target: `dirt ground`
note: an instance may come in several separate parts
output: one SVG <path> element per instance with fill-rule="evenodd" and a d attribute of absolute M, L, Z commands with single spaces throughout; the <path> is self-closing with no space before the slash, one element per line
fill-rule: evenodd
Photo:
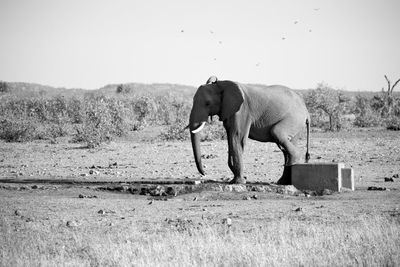
<path fill-rule="evenodd" d="M 370 130 L 335 133 L 312 133 L 311 156 L 313 162 L 344 162 L 345 166 L 354 168 L 356 191 L 320 196 L 296 196 L 267 192 L 225 192 L 207 191 L 178 195 L 163 201 L 144 195 L 103 191 L 96 190 L 90 182 L 128 182 L 146 180 L 176 181 L 182 179 L 208 179 L 225 182 L 232 178 L 227 163 L 227 141 L 204 142 L 201 146 L 207 176 L 201 177 L 198 173 L 194 164 L 190 142 L 141 142 L 146 137 L 135 136 L 127 140 L 119 140 L 95 149 L 85 149 L 79 144 L 73 144 L 61 138 L 57 144 L 50 144 L 47 140 L 28 143 L 12 143 L 0 142 L 0 216 L 11 222 L 16 232 L 22 225 L 27 223 L 50 227 L 69 224 L 75 224 L 95 232 L 110 226 L 117 227 L 123 231 L 133 224 L 140 225 L 145 229 L 179 218 L 189 219 L 194 221 L 207 220 L 218 222 L 229 216 L 236 224 L 244 226 L 259 222 L 266 222 L 284 217 L 306 220 L 337 221 L 352 221 L 355 217 L 367 214 L 385 214 L 389 216 L 400 216 L 400 178 L 396 178 L 400 172 L 400 133 L 376 129 Z M 244 155 L 245 171 L 248 182 L 276 182 L 282 171 L 283 156 L 275 145 L 249 141 Z M 367 191 L 368 186 L 385 187 L 385 191 Z M 385 182 L 385 178 L 394 177 L 392 182 Z M 304 139 L 299 143 L 304 152 Z M 79 181 L 84 182 L 74 184 L 67 181 Z"/>
<path fill-rule="evenodd" d="M 218 181 L 225 181 L 231 179 L 232 175 L 227 165 L 227 146 L 226 141 L 203 142 L 201 146 L 203 161 L 207 175 L 203 177 L 198 173 L 195 166 L 190 142 L 153 142 L 143 141 L 148 136 L 142 136 L 139 134 L 124 140 L 119 140 L 95 149 L 84 149 L 81 144 L 73 144 L 64 139 L 59 139 L 57 144 L 51 144 L 47 141 L 39 141 L 27 143 L 12 143 L 0 142 L 0 179 L 12 178 L 17 180 L 32 179 L 46 179 L 50 180 L 67 179 L 86 181 L 129 181 L 152 180 L 207 179 Z M 356 180 L 355 184 L 357 189 L 364 189 L 369 186 L 383 186 L 390 189 L 398 188 L 399 183 L 385 183 L 383 179 L 400 173 L 400 136 L 399 132 L 372 129 L 372 130 L 332 133 L 312 133 L 311 142 L 311 162 L 343 162 L 345 166 L 354 168 Z M 244 160 L 245 174 L 249 182 L 275 182 L 279 177 L 283 169 L 283 155 L 275 144 L 257 142 L 249 140 L 245 150 Z M 299 145 L 304 155 L 305 141 L 301 140 Z"/>

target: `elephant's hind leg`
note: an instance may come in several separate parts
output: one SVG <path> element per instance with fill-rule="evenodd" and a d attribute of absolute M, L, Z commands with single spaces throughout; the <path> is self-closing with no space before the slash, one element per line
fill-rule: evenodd
<path fill-rule="evenodd" d="M 291 166 L 295 164 L 295 163 L 299 161 L 299 155 L 297 147 L 295 145 L 295 138 L 292 143 L 290 136 L 286 133 L 285 124 L 281 123 L 283 124 L 278 124 L 274 126 L 274 127 L 271 131 L 271 135 L 273 136 L 274 140 L 282 151 L 284 155 L 285 160 L 283 173 L 281 177 L 277 182 L 279 184 L 285 184 L 283 185 L 291 184 Z"/>

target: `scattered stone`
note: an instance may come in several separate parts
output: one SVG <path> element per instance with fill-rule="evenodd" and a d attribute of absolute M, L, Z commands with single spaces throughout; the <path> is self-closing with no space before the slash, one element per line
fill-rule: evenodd
<path fill-rule="evenodd" d="M 118 168 L 118 163 L 116 162 L 112 163 L 110 163 L 109 166 L 109 168 Z"/>
<path fill-rule="evenodd" d="M 193 201 L 197 201 L 197 197 L 195 197 L 194 196 Z"/>
<path fill-rule="evenodd" d="M 226 185 L 223 187 L 223 191 L 226 192 L 232 192 L 232 185 Z"/>
<path fill-rule="evenodd" d="M 28 217 L 28 219 L 27 217 L 25 221 L 28 222 L 33 222 L 34 220 L 32 218 Z"/>
<path fill-rule="evenodd" d="M 384 187 L 381 187 L 371 186 L 367 188 L 367 190 L 372 191 L 384 191 L 388 190 Z"/>
<path fill-rule="evenodd" d="M 332 195 L 333 193 L 333 191 L 329 189 L 324 189 L 320 191 L 319 190 L 318 195 Z"/>
<path fill-rule="evenodd" d="M 76 221 L 67 221 L 66 224 L 66 226 L 72 228 L 80 226 L 78 225 L 80 224 Z"/>
<path fill-rule="evenodd" d="M 244 185 L 230 185 L 232 189 L 231 190 L 231 191 L 236 192 L 246 192 L 247 190 L 246 186 Z"/>
<path fill-rule="evenodd" d="M 219 157 L 217 155 L 213 154 L 210 154 L 206 155 L 202 155 L 201 157 L 204 159 L 213 159 Z"/>
<path fill-rule="evenodd" d="M 103 215 L 106 213 L 104 210 L 100 210 L 96 213 Z"/>
<path fill-rule="evenodd" d="M 389 178 L 390 177 L 385 177 L 384 180 L 386 182 L 394 182 L 394 181 L 393 177 Z"/>
<path fill-rule="evenodd" d="M 292 185 L 287 185 L 289 186 L 281 186 L 277 187 L 276 192 L 280 194 L 284 194 L 288 195 L 297 196 L 303 193 L 297 189 L 297 188 Z"/>
<path fill-rule="evenodd" d="M 159 186 L 159 185 L 155 187 L 150 189 L 149 192 L 150 195 L 153 196 L 167 196 L 166 192 L 165 191 L 165 187 L 163 186 Z"/>
<path fill-rule="evenodd" d="M 251 197 L 254 199 L 258 199 L 258 195 L 255 194 Z"/>
<path fill-rule="evenodd" d="M 79 198 L 97 198 L 97 196 L 95 195 L 87 195 L 79 194 Z"/>
<path fill-rule="evenodd" d="M 166 194 L 172 196 L 177 196 L 178 192 L 175 188 L 170 186 L 171 187 L 167 187 L 165 191 Z"/>
<path fill-rule="evenodd" d="M 299 212 L 303 210 L 301 209 L 303 208 L 299 207 L 294 210 L 297 212 Z"/>
<path fill-rule="evenodd" d="M 248 196 L 244 196 L 243 199 L 244 200 L 250 200 L 252 199 Z"/>
<path fill-rule="evenodd" d="M 100 173 L 98 171 L 91 169 L 90 171 L 89 169 L 89 174 L 93 175 L 97 175 Z"/>
<path fill-rule="evenodd" d="M 149 205 L 153 204 L 153 200 L 152 200 L 147 204 Z"/>
<path fill-rule="evenodd" d="M 116 191 L 125 192 L 129 190 L 129 186 L 125 185 L 120 185 L 122 186 L 116 186 L 115 189 Z"/>
<path fill-rule="evenodd" d="M 80 176 L 85 177 L 89 175 L 86 173 L 81 173 Z"/>
<path fill-rule="evenodd" d="M 21 211 L 19 210 L 15 210 L 14 213 L 16 216 L 21 216 Z"/>
<path fill-rule="evenodd" d="M 225 218 L 223 219 L 222 220 L 222 224 L 224 224 L 228 226 L 229 228 L 232 224 L 232 220 L 229 218 Z"/>
<path fill-rule="evenodd" d="M 32 187 L 31 185 L 31 189 L 38 189 L 38 186 L 37 185 L 33 185 Z"/>
<path fill-rule="evenodd" d="M 397 179 L 399 178 L 399 174 L 395 174 L 391 177 Z"/>

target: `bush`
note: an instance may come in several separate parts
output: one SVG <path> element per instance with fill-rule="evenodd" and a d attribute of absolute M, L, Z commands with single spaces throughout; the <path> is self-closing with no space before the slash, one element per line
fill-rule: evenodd
<path fill-rule="evenodd" d="M 395 116 L 393 116 L 387 120 L 386 121 L 386 129 L 390 130 L 399 131 L 400 129 L 400 118 Z"/>
<path fill-rule="evenodd" d="M 153 117 L 154 123 L 160 125 L 171 125 L 177 122 L 182 121 L 186 121 L 188 120 L 191 108 L 191 101 L 180 96 L 173 94 L 169 94 L 164 96 L 159 96 L 154 99 L 154 101 L 156 108 L 155 113 Z"/>
<path fill-rule="evenodd" d="M 0 138 L 8 142 L 25 142 L 35 140 L 53 140 L 58 137 L 66 136 L 69 132 L 68 131 L 68 125 L 62 122 L 54 123 L 43 123 L 34 119 L 21 118 L 17 118 L 5 118 L 0 121 Z"/>
<path fill-rule="evenodd" d="M 83 123 L 75 126 L 75 130 L 76 132 L 73 137 L 73 142 L 85 142 L 89 148 L 92 148 L 98 146 L 102 143 L 112 140 L 113 136 L 123 136 L 129 130 L 129 112 L 122 101 L 114 98 L 107 98 L 103 96 L 99 96 L 97 97 L 90 97 L 85 99 L 85 108 L 84 112 Z"/>
<path fill-rule="evenodd" d="M 10 120 L 11 119 L 2 119 L 0 122 L 0 138 L 8 142 L 23 142 L 28 141 L 34 139 L 32 133 L 35 132 L 36 126 L 31 120 L 18 119 L 18 120 L 14 119 Z"/>
<path fill-rule="evenodd" d="M 221 122 L 212 122 L 211 124 L 207 125 L 209 127 L 205 127 L 202 132 L 201 142 L 202 141 L 206 141 L 221 140 L 225 140 L 226 138 L 226 131 Z"/>
<path fill-rule="evenodd" d="M 162 132 L 160 136 L 162 140 L 171 141 L 175 140 L 179 141 L 190 140 L 190 133 L 187 127 L 188 123 L 182 121 L 175 124 L 168 126 L 166 130 Z M 222 140 L 226 139 L 226 132 L 224 128 L 220 122 L 213 122 L 206 125 L 200 134 L 201 136 L 201 141 L 205 141 Z"/>
<path fill-rule="evenodd" d="M 185 122 L 181 121 L 174 124 L 169 125 L 166 129 L 166 130 L 162 132 L 160 136 L 162 140 L 171 141 L 176 141 L 174 140 L 181 141 L 188 140 L 190 136 L 189 129 L 186 127 L 188 123 L 183 123 Z"/>
<path fill-rule="evenodd" d="M 360 127 L 373 127 L 378 126 L 382 123 L 382 119 L 379 114 L 375 111 L 373 109 L 370 100 L 360 95 L 357 95 L 355 105 L 356 105 L 355 112 L 356 116 L 354 121 L 354 125 Z"/>
<path fill-rule="evenodd" d="M 84 107 L 84 103 L 83 99 L 78 98 L 74 97 L 71 97 L 67 102 L 66 108 L 66 112 L 67 116 L 69 119 L 70 123 L 75 124 L 83 123 L 84 117 L 85 108 Z"/>
<path fill-rule="evenodd" d="M 3 81 L 0 81 L 0 93 L 6 93 L 10 92 L 10 89 L 7 83 Z"/>

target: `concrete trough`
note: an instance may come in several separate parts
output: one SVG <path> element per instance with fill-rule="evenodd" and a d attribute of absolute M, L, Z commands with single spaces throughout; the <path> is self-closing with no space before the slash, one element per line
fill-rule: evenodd
<path fill-rule="evenodd" d="M 293 165 L 291 171 L 291 181 L 293 185 L 297 188 L 301 190 L 308 190 L 317 191 L 327 189 L 340 192 L 341 188 L 345 187 L 349 189 L 354 190 L 354 174 L 352 168 L 344 168 L 344 163 L 304 163 Z"/>
<path fill-rule="evenodd" d="M 353 191 L 355 190 L 354 179 L 354 173 L 353 168 L 342 168 L 341 172 L 342 180 L 342 187 L 345 188 L 349 189 Z"/>

